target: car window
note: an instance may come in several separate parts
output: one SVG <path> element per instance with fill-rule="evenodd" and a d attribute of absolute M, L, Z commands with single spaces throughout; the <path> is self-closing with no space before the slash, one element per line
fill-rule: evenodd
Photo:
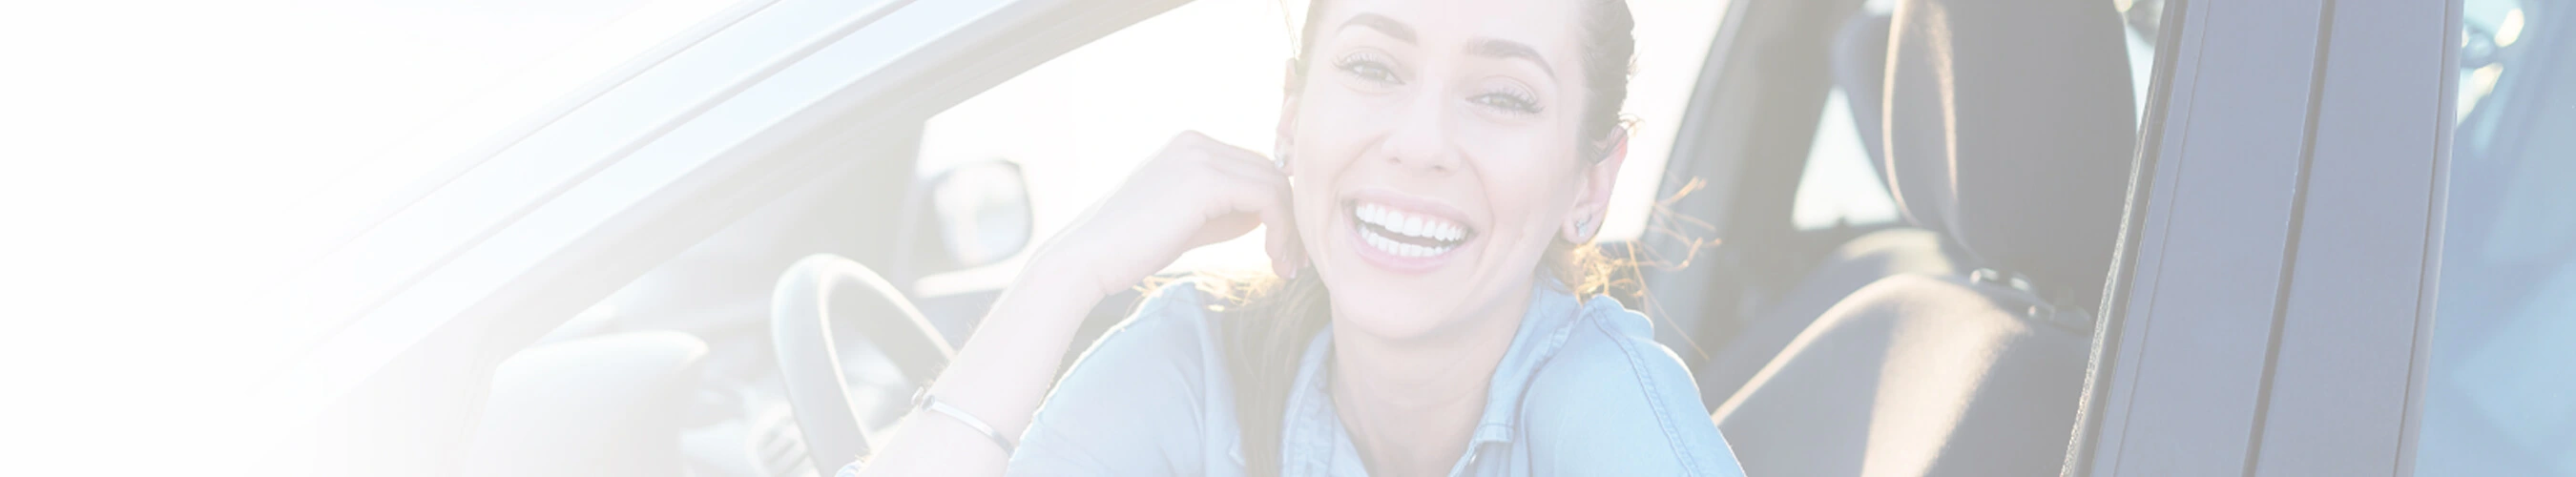
<path fill-rule="evenodd" d="M 1796 229 L 1802 231 L 1893 223 L 1900 219 L 1899 211 L 1860 136 L 1845 93 L 1838 87 L 1829 92 L 1793 199 L 1791 219 Z"/>
<path fill-rule="evenodd" d="M 1188 3 L 1069 52 L 936 115 L 926 124 L 917 172 L 926 176 L 964 162 L 1001 158 L 1019 162 L 1025 170 L 1033 206 L 1034 237 L 1048 237 L 1114 188 L 1131 169 L 1180 131 L 1195 130 L 1226 143 L 1267 153 L 1273 141 L 1286 58 L 1291 50 L 1290 13 L 1302 15 L 1303 3 L 1268 0 L 1202 0 Z M 1721 14 L 1724 3 L 1698 0 L 1631 0 L 1637 21 L 1638 59 L 1625 112 L 1640 121 L 1601 236 L 1606 240 L 1633 237 L 1641 228 L 1682 111 Z M 1173 265 L 1174 269 L 1259 268 L 1267 265 L 1258 233 L 1190 252 Z M 992 276 L 1016 269 L 1019 257 L 964 274 Z M 946 289 L 946 277 L 931 277 L 921 286 Z"/>
<path fill-rule="evenodd" d="M 1222 142 L 1268 152 L 1280 99 L 1283 62 L 1291 46 L 1280 4 L 1262 0 L 1210 0 L 1185 4 L 1066 53 L 932 117 L 925 126 L 917 172 L 927 177 L 958 163 L 999 158 L 1019 162 L 1024 169 L 1033 208 L 1034 237 L 1048 237 L 1118 185 L 1125 175 L 1179 132 L 1194 129 Z M 1264 263 L 1257 233 L 1248 240 L 1237 240 L 1189 254 L 1182 259 L 1194 265 L 1248 254 L 1255 264 Z"/>
<path fill-rule="evenodd" d="M 2458 55 L 2458 125 L 2454 132 L 2429 362 L 2423 384 L 2421 425 L 2416 456 L 2416 475 L 2576 475 L 2576 383 L 2568 370 L 2576 368 L 2576 186 L 2576 107 L 2576 30 L 2565 26 L 2576 14 L 2567 2 L 2468 0 L 2462 13 L 2463 46 Z"/>

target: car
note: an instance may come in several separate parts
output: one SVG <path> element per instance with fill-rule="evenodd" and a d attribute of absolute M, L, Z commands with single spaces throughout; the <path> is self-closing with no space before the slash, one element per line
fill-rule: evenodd
<path fill-rule="evenodd" d="M 1711 412 L 1751 475 L 2576 475 L 2566 338 L 2575 338 L 2571 191 L 2576 61 L 2576 7 L 2540 0 L 1636 1 L 1656 19 L 1629 108 L 1644 117 L 1609 248 L 1646 262 L 1620 298 L 1657 320 L 1657 337 L 1694 369 Z M 497 131 L 350 220 L 357 225 L 278 287 L 278 313 L 315 330 L 245 413 L 315 441 L 284 452 L 329 475 L 817 475 L 861 457 L 974 325 L 1027 252 L 1163 139 L 1189 128 L 1238 144 L 1263 144 L 1279 55 L 1255 55 L 1292 8 L 1250 0 L 979 0 L 854 2 L 751 0 L 720 9 L 550 109 Z M 1258 242 L 1239 241 L 1192 253 L 1171 274 L 1258 262 Z M 1110 298 L 1085 322 L 1084 342 L 1117 323 L 1134 299 Z M 1963 306 L 1956 312 L 1903 312 L 1921 302 Z"/>

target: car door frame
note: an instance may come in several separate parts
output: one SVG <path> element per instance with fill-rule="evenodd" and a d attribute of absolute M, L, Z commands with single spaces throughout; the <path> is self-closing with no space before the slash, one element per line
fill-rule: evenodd
<path fill-rule="evenodd" d="M 2122 236 L 2099 322 L 2078 426 L 2065 475 L 2411 475 L 2439 252 L 2454 96 L 2460 2 L 2409 2 L 2393 0 L 2174 0 L 2168 3 Z"/>

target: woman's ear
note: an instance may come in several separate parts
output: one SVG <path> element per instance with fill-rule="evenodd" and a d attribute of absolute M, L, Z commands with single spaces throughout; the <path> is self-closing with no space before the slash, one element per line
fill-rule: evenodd
<path fill-rule="evenodd" d="M 1582 243 L 1589 241 L 1597 234 L 1605 217 L 1615 183 L 1627 153 L 1629 132 L 1626 127 L 1614 127 L 1611 134 L 1602 140 L 1602 147 L 1594 149 L 1604 151 L 1603 157 L 1582 167 L 1572 214 L 1565 227 L 1565 237 L 1569 242 Z"/>
<path fill-rule="evenodd" d="M 1292 57 L 1285 63 L 1282 100 L 1279 110 L 1279 117 L 1275 132 L 1276 136 L 1272 158 L 1274 162 L 1283 174 L 1293 174 L 1290 167 L 1290 153 L 1293 149 L 1293 141 L 1297 112 L 1298 98 L 1301 87 L 1302 76 L 1298 70 L 1298 60 Z"/>

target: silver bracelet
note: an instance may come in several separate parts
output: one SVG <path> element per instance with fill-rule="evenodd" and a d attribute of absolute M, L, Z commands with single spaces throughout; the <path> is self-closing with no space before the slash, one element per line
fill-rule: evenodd
<path fill-rule="evenodd" d="M 959 408 L 942 401 L 930 393 L 929 386 L 924 386 L 917 391 L 913 397 L 915 413 L 925 410 L 948 416 L 983 434 L 1008 455 L 1015 453 L 1015 445 L 1008 439 L 984 421 Z"/>

